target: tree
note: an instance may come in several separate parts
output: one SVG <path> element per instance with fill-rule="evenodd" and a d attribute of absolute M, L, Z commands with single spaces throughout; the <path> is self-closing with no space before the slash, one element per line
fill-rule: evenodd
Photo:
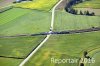
<path fill-rule="evenodd" d="M 81 3 L 84 1 L 82 0 L 78 1 Z"/>
<path fill-rule="evenodd" d="M 68 8 L 66 6 L 65 8 L 66 12 L 68 12 Z"/>
<path fill-rule="evenodd" d="M 86 12 L 86 15 L 90 15 L 88 9 Z"/>
<path fill-rule="evenodd" d="M 80 9 L 80 15 L 83 15 L 83 13 Z"/>
<path fill-rule="evenodd" d="M 88 53 L 87 51 L 84 51 L 84 57 L 86 57 Z"/>
<path fill-rule="evenodd" d="M 93 12 L 92 11 L 91 16 L 95 16 L 95 13 Z"/>
<path fill-rule="evenodd" d="M 75 10 L 75 14 L 77 15 L 78 14 L 78 10 Z"/>

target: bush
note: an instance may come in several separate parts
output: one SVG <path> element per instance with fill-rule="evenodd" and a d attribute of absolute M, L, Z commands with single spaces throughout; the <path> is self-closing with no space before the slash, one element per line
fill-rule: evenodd
<path fill-rule="evenodd" d="M 80 9 L 80 15 L 83 15 L 83 13 Z"/>

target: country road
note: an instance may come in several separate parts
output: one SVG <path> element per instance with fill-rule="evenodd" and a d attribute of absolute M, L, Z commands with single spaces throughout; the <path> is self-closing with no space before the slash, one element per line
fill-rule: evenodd
<path fill-rule="evenodd" d="M 48 40 L 51 35 L 52 34 L 47 35 L 47 36 L 39 45 L 27 58 L 26 57 L 24 61 L 22 61 L 22 63 L 18 66 L 24 66 L 25 63 L 38 51 L 41 47 L 41 45 L 42 47 L 44 43 Z M 54 21 L 55 17 L 54 19 L 55 15 L 55 11 L 56 7 L 64 0 L 61 0 L 53 7 L 52 12 L 51 25 L 49 33 L 50 33 L 51 33 L 53 29 Z"/>

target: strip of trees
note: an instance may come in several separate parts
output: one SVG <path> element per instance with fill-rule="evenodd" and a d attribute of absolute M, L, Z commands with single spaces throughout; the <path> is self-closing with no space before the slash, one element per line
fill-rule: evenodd
<path fill-rule="evenodd" d="M 86 1 L 91 1 L 89 0 L 70 0 L 69 3 L 67 3 L 65 8 L 66 12 L 73 14 L 78 15 L 78 10 L 74 9 L 73 8 L 72 6 L 83 2 Z M 93 12 L 90 13 L 88 10 L 83 12 L 80 10 L 79 15 L 82 15 L 93 16 L 96 14 Z"/>

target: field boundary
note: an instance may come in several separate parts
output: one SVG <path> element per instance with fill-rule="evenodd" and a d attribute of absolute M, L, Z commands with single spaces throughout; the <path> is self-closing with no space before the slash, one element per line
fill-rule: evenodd
<path fill-rule="evenodd" d="M 44 35 L 55 34 L 71 34 L 82 33 L 91 32 L 100 31 L 100 27 L 93 27 L 95 28 L 84 29 L 78 30 L 74 30 L 62 31 L 55 31 L 45 32 L 34 34 L 21 34 L 13 36 L 0 36 L 0 38 L 10 38 L 23 37 L 36 36 Z"/>
<path fill-rule="evenodd" d="M 4 56 L 0 56 L 0 58 L 7 58 L 18 59 L 23 59 L 25 58 L 17 57 L 10 57 Z"/>

